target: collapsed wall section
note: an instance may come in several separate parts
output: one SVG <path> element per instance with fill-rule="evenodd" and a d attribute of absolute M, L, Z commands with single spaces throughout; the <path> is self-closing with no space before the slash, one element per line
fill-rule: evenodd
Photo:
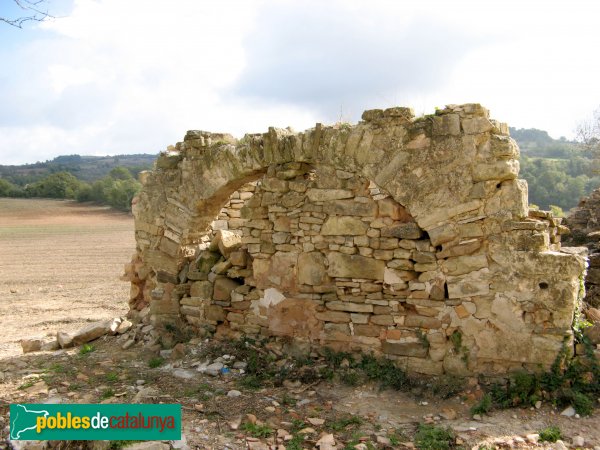
<path fill-rule="evenodd" d="M 303 133 L 272 129 L 262 135 L 246 135 L 240 142 L 228 135 L 189 131 L 184 141 L 160 156 L 154 171 L 143 176 L 144 187 L 135 205 L 137 253 L 127 271 L 132 282 L 131 305 L 133 311 L 149 306 L 154 321 L 166 322 L 182 318 L 200 331 L 286 336 L 310 345 L 376 352 L 396 360 L 410 372 L 432 374 L 499 374 L 525 368 L 549 367 L 569 336 L 586 261 L 580 256 L 560 251 L 560 226 L 550 217 L 528 217 L 526 183 L 518 179 L 518 150 L 505 125 L 489 119 L 486 109 L 474 104 L 448 107 L 434 115 L 415 119 L 407 108 L 366 111 L 358 125 L 318 126 Z"/>

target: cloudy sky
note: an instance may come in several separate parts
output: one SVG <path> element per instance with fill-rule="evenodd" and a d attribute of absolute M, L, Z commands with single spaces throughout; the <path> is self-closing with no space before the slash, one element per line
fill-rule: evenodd
<path fill-rule="evenodd" d="M 240 137 L 246 132 L 261 132 L 272 126 L 306 129 L 318 122 L 357 121 L 364 109 L 398 105 L 412 107 L 418 115 L 452 103 L 479 102 L 490 109 L 493 117 L 517 127 L 546 129 L 553 137 L 572 137 L 575 126 L 600 106 L 600 59 L 598 55 L 600 3 L 589 0 L 554 1 L 496 0 L 447 1 L 355 0 L 239 0 L 48 0 L 48 11 L 61 18 L 39 24 L 28 24 L 22 30 L 0 23 L 0 164 L 14 164 L 41 161 L 63 154 L 154 153 L 181 139 L 188 128 L 230 132 Z M 11 0 L 0 0 L 0 18 L 18 14 Z"/>

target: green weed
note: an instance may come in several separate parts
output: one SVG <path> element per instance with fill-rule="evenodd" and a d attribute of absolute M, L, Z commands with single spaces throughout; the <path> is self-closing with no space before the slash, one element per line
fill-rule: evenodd
<path fill-rule="evenodd" d="M 114 372 L 110 372 L 105 375 L 105 377 L 107 382 L 113 383 L 118 381 L 118 373 Z"/>
<path fill-rule="evenodd" d="M 104 389 L 101 395 L 101 399 L 103 400 L 114 396 L 115 394 L 114 390 L 111 388 L 106 388 L 108 389 Z"/>
<path fill-rule="evenodd" d="M 95 351 L 95 347 L 93 345 L 89 344 L 83 344 L 80 349 L 79 354 L 83 356 Z"/>
<path fill-rule="evenodd" d="M 419 424 L 417 432 L 414 438 L 415 443 L 418 449 L 423 450 L 448 450 L 454 446 L 455 438 L 453 432 L 448 428 L 443 428 L 433 425 Z"/>
<path fill-rule="evenodd" d="M 350 415 L 352 416 L 341 418 L 325 425 L 330 429 L 338 432 L 344 430 L 349 426 L 359 426 L 363 423 L 362 419 L 358 416 Z"/>
<path fill-rule="evenodd" d="M 148 365 L 151 368 L 156 368 L 160 366 L 164 363 L 164 359 L 161 357 L 154 357 L 149 360 Z"/>
<path fill-rule="evenodd" d="M 478 403 L 472 407 L 470 411 L 472 415 L 480 414 L 484 414 L 490 411 L 492 407 L 492 397 L 489 393 L 484 395 Z"/>
<path fill-rule="evenodd" d="M 267 438 L 273 434 L 273 429 L 266 425 L 260 425 L 247 422 L 242 425 L 242 430 L 243 430 L 252 436 L 258 438 Z"/>
<path fill-rule="evenodd" d="M 551 442 L 553 443 L 562 438 L 562 436 L 560 428 L 556 426 L 551 426 L 544 429 L 539 432 L 539 442 Z"/>

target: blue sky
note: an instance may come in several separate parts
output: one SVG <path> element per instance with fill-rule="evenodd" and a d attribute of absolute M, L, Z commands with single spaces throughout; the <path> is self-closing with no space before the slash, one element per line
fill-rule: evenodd
<path fill-rule="evenodd" d="M 163 0 L 55 0 L 47 3 L 49 11 L 61 18 L 40 24 L 32 23 L 20 30 L 0 23 L 0 164 L 13 164 L 41 161 L 63 154 L 155 153 L 180 140 L 188 129 L 224 131 L 240 136 L 247 132 L 261 132 L 272 126 L 306 129 L 318 122 L 357 121 L 364 109 L 399 105 L 412 107 L 418 115 L 452 103 L 479 102 L 490 109 L 493 117 L 508 122 L 511 126 L 546 129 L 553 137 L 572 136 L 577 123 L 589 117 L 600 105 L 600 60 L 597 56 L 600 30 L 596 23 L 600 7 L 588 0 L 560 1 L 464 1 L 332 0 L 328 1 L 252 0 L 237 1 Z M 10 15 L 11 0 L 0 1 L 0 16 Z"/>

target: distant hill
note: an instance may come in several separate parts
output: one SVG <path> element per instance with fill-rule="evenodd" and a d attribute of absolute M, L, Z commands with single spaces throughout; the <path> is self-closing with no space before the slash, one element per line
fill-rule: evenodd
<path fill-rule="evenodd" d="M 37 181 L 51 174 L 59 172 L 69 172 L 80 180 L 90 183 L 107 176 L 111 170 L 117 167 L 126 167 L 135 177 L 140 171 L 150 169 L 158 155 L 144 154 L 105 156 L 83 156 L 75 154 L 56 157 L 52 160 L 30 164 L 18 165 L 0 165 L 0 178 L 20 186 Z"/>

